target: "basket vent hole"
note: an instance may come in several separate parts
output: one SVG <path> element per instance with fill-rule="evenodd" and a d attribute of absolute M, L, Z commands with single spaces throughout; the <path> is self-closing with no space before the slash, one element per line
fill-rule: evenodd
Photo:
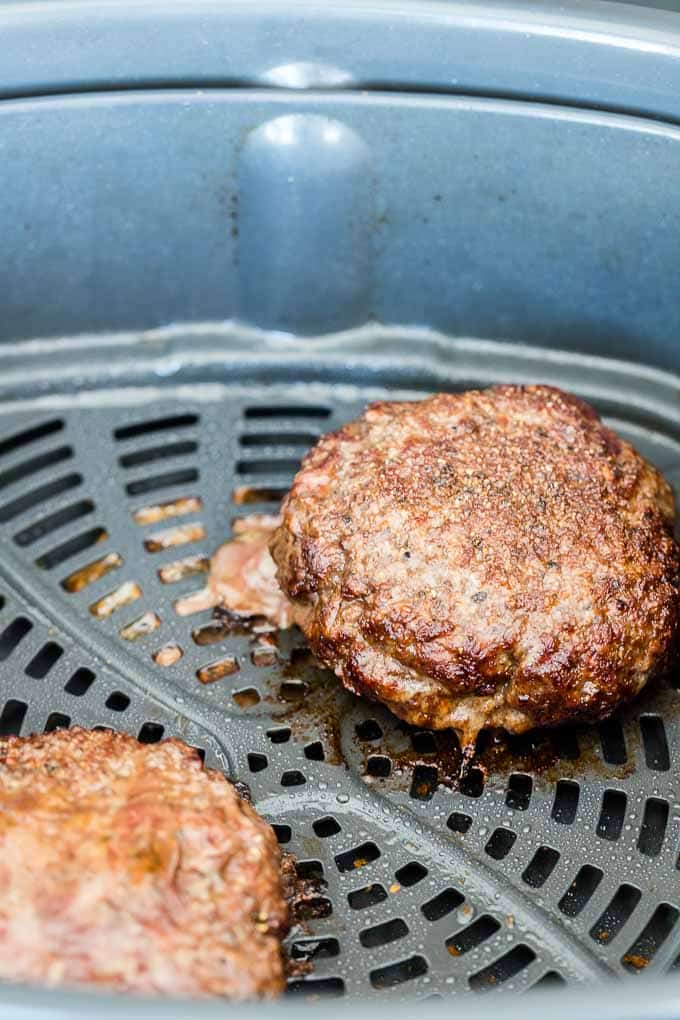
<path fill-rule="evenodd" d="M 182 497 L 178 499 L 139 508 L 131 513 L 135 523 L 141 526 L 159 523 L 166 520 L 200 511 L 203 505 L 200 497 Z M 154 536 L 150 536 L 150 540 L 153 541 Z"/>
<path fill-rule="evenodd" d="M 110 694 L 105 703 L 106 707 L 115 712 L 123 712 L 130 706 L 130 698 L 122 692 L 118 691 L 115 691 Z"/>
<path fill-rule="evenodd" d="M 337 820 L 331 816 L 326 816 L 313 822 L 312 827 L 315 834 L 320 838 L 328 838 L 335 835 L 341 831 L 341 827 Z"/>
<path fill-rule="evenodd" d="M 170 416 L 136 423 L 120 427 L 114 430 L 114 438 L 119 441 L 153 433 L 167 431 L 189 427 L 198 423 L 199 415 L 188 413 L 186 414 Z"/>
<path fill-rule="evenodd" d="M 284 486 L 246 486 L 237 486 L 232 493 L 232 502 L 236 505 L 248 505 L 262 503 L 274 503 L 279 504 L 288 492 L 288 487 Z"/>
<path fill-rule="evenodd" d="M 69 716 L 58 712 L 54 712 L 49 715 L 44 728 L 44 732 L 47 733 L 52 732 L 58 729 L 64 729 L 69 727 L 71 720 Z"/>
<path fill-rule="evenodd" d="M 17 464 L 0 473 L 0 490 L 56 464 L 72 458 L 73 450 L 69 445 L 48 451 Z"/>
<path fill-rule="evenodd" d="M 79 697 L 87 693 L 95 679 L 95 675 L 92 671 L 85 667 L 81 667 L 75 671 L 68 681 L 64 689 L 68 694 Z"/>
<path fill-rule="evenodd" d="M 679 913 L 676 908 L 667 903 L 662 903 L 657 908 L 647 924 L 639 936 L 624 955 L 621 962 L 626 969 L 633 972 L 637 972 L 644 969 L 651 961 L 660 947 L 666 940 L 677 923 Z"/>
<path fill-rule="evenodd" d="M 461 956 L 480 945 L 500 929 L 500 923 L 494 918 L 489 915 L 483 915 L 455 935 L 447 939 L 445 944 L 449 954 L 455 957 Z"/>
<path fill-rule="evenodd" d="M 260 703 L 261 699 L 260 693 L 253 687 L 249 687 L 233 692 L 232 697 L 233 701 L 243 710 L 254 707 Z"/>
<path fill-rule="evenodd" d="M 363 741 L 375 741 L 381 739 L 383 735 L 383 730 L 377 721 L 373 719 L 367 719 L 356 725 L 356 733 L 359 739 Z"/>
<path fill-rule="evenodd" d="M 258 449 L 275 446 L 302 447 L 307 449 L 315 443 L 319 437 L 317 433 L 311 432 L 300 432 L 284 431 L 282 432 L 270 432 L 248 433 L 239 436 L 239 442 L 242 447 Z"/>
<path fill-rule="evenodd" d="M 324 419 L 331 416 L 331 408 L 315 405 L 267 405 L 265 406 L 250 406 L 245 408 L 243 414 L 246 419 L 264 419 L 289 418 L 313 418 Z"/>
<path fill-rule="evenodd" d="M 198 443 L 191 440 L 186 440 L 130 452 L 119 457 L 119 463 L 122 468 L 127 469 L 165 459 L 177 456 L 182 456 L 197 452 Z"/>
<path fill-rule="evenodd" d="M 15 534 L 14 542 L 22 548 L 27 547 L 56 530 L 95 511 L 95 504 L 90 500 L 81 500 L 44 517 Z"/>
<path fill-rule="evenodd" d="M 98 526 L 87 530 L 73 537 L 51 550 L 38 557 L 35 562 L 40 569 L 50 570 L 76 555 L 104 541 L 109 537 L 107 531 L 102 527 Z M 106 566 L 102 573 L 93 575 L 90 580 L 79 583 L 80 578 L 87 578 L 94 565 L 86 567 L 72 575 L 73 579 L 67 578 L 62 582 L 62 587 L 67 591 L 72 592 L 79 591 L 88 584 L 121 565 L 122 560 L 114 553 L 97 562 Z"/>
<path fill-rule="evenodd" d="M 484 789 L 484 774 L 482 770 L 476 767 L 469 769 L 467 773 L 461 780 L 459 785 L 459 789 L 462 794 L 469 798 L 480 798 Z"/>
<path fill-rule="evenodd" d="M 0 736 L 19 735 L 28 707 L 26 703 L 11 699 L 6 702 L 0 715 Z"/>
<path fill-rule="evenodd" d="M 260 668 L 270 667 L 276 665 L 278 660 L 276 652 L 272 649 L 266 648 L 255 648 L 251 653 L 251 661 L 254 666 Z"/>
<path fill-rule="evenodd" d="M 553 805 L 551 817 L 556 822 L 560 824 L 569 825 L 573 824 L 576 816 L 578 805 L 580 792 L 580 788 L 578 784 L 569 780 L 559 780 L 556 786 L 555 799 Z"/>
<path fill-rule="evenodd" d="M 265 770 L 268 766 L 268 759 L 264 754 L 256 753 L 249 753 L 247 756 L 248 767 L 251 773 L 256 773 Z"/>
<path fill-rule="evenodd" d="M 641 897 L 641 891 L 629 884 L 622 884 L 608 905 L 590 930 L 590 935 L 593 940 L 601 944 L 605 945 L 614 939 L 623 926 L 628 920 L 637 906 Z"/>
<path fill-rule="evenodd" d="M 617 841 L 621 834 L 624 822 L 627 803 L 626 794 L 621 791 L 608 789 L 604 791 L 601 810 L 596 832 L 599 837 L 611 841 Z"/>
<path fill-rule="evenodd" d="M 608 764 L 617 765 L 625 764 L 627 760 L 627 755 L 624 732 L 621 723 L 617 720 L 610 719 L 600 724 L 599 731 L 603 757 Z"/>
<path fill-rule="evenodd" d="M 301 680 L 286 680 L 281 683 L 279 690 L 279 694 L 282 700 L 289 703 L 294 703 L 302 701 L 305 697 L 309 690 L 308 684 Z"/>
<path fill-rule="evenodd" d="M 371 984 L 375 989 L 387 989 L 417 978 L 427 973 L 428 967 L 426 960 L 421 955 L 415 955 L 405 960 L 372 970 L 369 976 Z"/>
<path fill-rule="evenodd" d="M 74 595 L 123 565 L 123 559 L 117 552 L 111 552 L 79 568 L 61 580 L 61 587 L 67 592 Z M 101 533 L 99 540 L 109 536 L 101 529 L 93 529 Z M 47 562 L 38 562 L 38 566 L 48 566 Z M 46 561 L 46 557 L 42 557 L 41 561 Z M 63 557 L 67 558 L 72 554 L 68 551 L 68 556 Z M 54 553 L 48 555 L 53 557 Z M 71 541 L 76 542 L 77 538 Z"/>
<path fill-rule="evenodd" d="M 187 578 L 208 573 L 210 568 L 210 558 L 203 555 L 193 555 L 164 565 L 157 569 L 158 579 L 164 584 L 175 584 Z"/>
<path fill-rule="evenodd" d="M 603 872 L 598 868 L 585 864 L 579 871 L 574 880 L 558 903 L 559 909 L 567 916 L 574 917 L 578 915 L 588 902 L 598 887 L 603 877 Z"/>
<path fill-rule="evenodd" d="M 127 581 L 90 605 L 89 612 L 94 616 L 100 619 L 108 618 L 121 608 L 141 598 L 142 592 L 138 584 L 133 581 Z"/>
<path fill-rule="evenodd" d="M 161 621 L 157 614 L 149 611 L 121 628 L 119 632 L 121 638 L 129 642 L 140 640 L 156 630 L 161 626 Z"/>
<path fill-rule="evenodd" d="M 536 852 L 522 875 L 522 878 L 524 882 L 534 888 L 540 888 L 548 879 L 558 862 L 560 855 L 555 849 L 545 846 L 541 846 Z"/>
<path fill-rule="evenodd" d="M 464 896 L 452 887 L 444 890 L 436 896 L 422 905 L 421 910 L 426 919 L 431 922 L 437 921 L 451 913 L 464 902 Z"/>
<path fill-rule="evenodd" d="M 499 985 L 516 976 L 536 959 L 535 953 L 524 943 L 516 946 L 498 959 L 469 978 L 469 985 L 472 990 L 479 993 L 491 991 Z"/>
<path fill-rule="evenodd" d="M 26 667 L 24 672 L 30 677 L 36 679 L 43 679 L 49 672 L 63 654 L 63 648 L 55 642 L 47 642 L 37 653 Z"/>
<path fill-rule="evenodd" d="M 0 523 L 7 523 L 27 511 L 33 510 L 42 503 L 81 485 L 84 480 L 79 473 L 74 472 L 38 487 L 16 498 L 0 507 Z"/>
<path fill-rule="evenodd" d="M 531 777 L 525 774 L 515 773 L 510 776 L 508 782 L 508 787 L 506 795 L 506 805 L 511 809 L 524 811 L 528 809 L 531 797 L 533 787 L 533 783 Z"/>
<path fill-rule="evenodd" d="M 177 548 L 201 540 L 206 537 L 205 527 L 200 521 L 169 528 L 149 536 L 144 541 L 144 547 L 147 552 L 155 554 L 169 548 Z"/>
<path fill-rule="evenodd" d="M 326 918 L 332 915 L 333 910 L 331 901 L 327 897 L 321 896 L 316 896 L 298 903 L 295 908 L 295 916 L 300 921 L 306 921 Z"/>
<path fill-rule="evenodd" d="M 275 727 L 267 730 L 267 736 L 270 741 L 275 744 L 287 743 L 291 737 L 291 730 L 287 727 Z"/>
<path fill-rule="evenodd" d="M 304 747 L 304 754 L 307 759 L 313 761 L 325 761 L 325 755 L 323 746 L 320 741 L 314 741 Z"/>
<path fill-rule="evenodd" d="M 359 938 L 361 945 L 366 948 L 372 948 L 388 944 L 404 937 L 409 934 L 409 929 L 405 922 L 401 919 L 394 919 L 366 929 L 360 933 Z"/>
<path fill-rule="evenodd" d="M 488 841 L 485 847 L 485 852 L 495 860 L 502 860 L 509 854 L 517 838 L 516 833 L 506 828 L 500 827 L 495 830 Z"/>
<path fill-rule="evenodd" d="M 447 821 L 447 827 L 453 831 L 462 834 L 467 833 L 471 826 L 472 822 L 472 817 L 459 812 L 453 812 L 449 817 Z"/>
<path fill-rule="evenodd" d="M 388 756 L 380 754 L 373 754 L 368 757 L 366 765 L 366 773 L 370 776 L 381 778 L 385 778 L 390 775 L 392 765 L 391 760 Z"/>
<path fill-rule="evenodd" d="M 424 879 L 428 874 L 428 869 L 418 862 L 412 861 L 398 869 L 395 874 L 395 878 L 400 885 L 406 888 L 413 886 Z"/>
<path fill-rule="evenodd" d="M 387 892 L 381 884 L 375 883 L 354 891 L 348 894 L 348 902 L 351 909 L 355 910 L 366 909 L 376 905 L 387 899 Z"/>
<path fill-rule="evenodd" d="M 437 747 L 434 735 L 431 731 L 417 731 L 412 734 L 412 744 L 414 751 L 418 754 L 431 754 L 436 752 Z"/>
<path fill-rule="evenodd" d="M 313 938 L 299 939 L 292 943 L 291 950 L 291 957 L 294 959 L 310 961 L 337 957 L 340 952 L 340 948 L 338 940 L 332 937 L 318 938 Z"/>
<path fill-rule="evenodd" d="M 669 812 L 669 806 L 667 801 L 656 798 L 649 798 L 646 802 L 637 846 L 639 851 L 649 857 L 655 857 L 660 853 L 665 835 Z"/>
<path fill-rule="evenodd" d="M 126 493 L 130 496 L 135 496 L 162 489 L 195 482 L 199 479 L 199 471 L 195 468 L 184 468 L 135 480 L 125 486 Z"/>
<path fill-rule="evenodd" d="M 306 783 L 306 779 L 303 773 L 298 770 L 285 770 L 281 777 L 281 785 L 285 787 L 289 787 L 302 785 Z"/>
<path fill-rule="evenodd" d="M 655 715 L 642 715 L 640 719 L 640 726 L 642 735 L 646 764 L 649 769 L 656 771 L 668 771 L 670 767 L 670 758 L 665 729 L 662 719 Z"/>
<path fill-rule="evenodd" d="M 173 644 L 168 644 L 156 650 L 151 656 L 155 664 L 162 667 L 168 667 L 178 662 L 183 656 L 183 650 L 179 645 Z"/>
<path fill-rule="evenodd" d="M 549 971 L 544 975 L 530 987 L 529 991 L 542 990 L 564 986 L 566 983 L 565 979 L 556 971 Z"/>
<path fill-rule="evenodd" d="M 19 616 L 12 621 L 3 631 L 0 635 L 0 661 L 6 660 L 18 646 L 21 642 L 33 628 L 32 622 L 27 617 Z"/>
<path fill-rule="evenodd" d="M 291 458 L 282 458 L 278 459 L 270 458 L 261 458 L 263 459 L 241 460 L 236 461 L 235 469 L 237 474 L 251 476 L 290 475 L 294 475 L 300 467 L 300 460 Z"/>
<path fill-rule="evenodd" d="M 198 668 L 196 672 L 197 679 L 203 684 L 210 684 L 236 673 L 240 668 L 238 659 L 234 655 L 230 655 L 218 660 L 204 665 Z"/>
<path fill-rule="evenodd" d="M 324 872 L 322 863 L 318 860 L 298 860 L 295 864 L 296 873 L 300 879 L 308 881 L 320 882 L 324 880 Z"/>
<path fill-rule="evenodd" d="M 431 800 L 437 789 L 438 783 L 438 770 L 436 766 L 422 765 L 416 765 L 413 772 L 413 776 L 410 791 L 410 796 L 414 799 L 425 801 Z M 479 794 L 472 793 L 468 796 L 479 796 Z"/>
<path fill-rule="evenodd" d="M 63 430 L 64 426 L 64 421 L 60 419 L 54 419 L 39 424 L 23 431 L 10 436 L 0 442 L 0 457 L 4 456 L 20 448 L 38 440 Z"/>
<path fill-rule="evenodd" d="M 335 862 L 339 872 L 346 872 L 359 869 L 371 863 L 376 860 L 381 856 L 379 848 L 372 842 L 368 841 L 353 848 L 335 856 Z"/>
<path fill-rule="evenodd" d="M 290 826 L 286 824 L 272 823 L 272 827 L 278 840 L 279 844 L 285 844 L 289 843 L 292 837 L 292 831 Z"/>
<path fill-rule="evenodd" d="M 286 995 L 292 998 L 309 997 L 311 1001 L 320 998 L 337 998 L 343 996 L 345 992 L 344 980 L 337 977 L 315 979 L 295 979 L 288 984 Z"/>
<path fill-rule="evenodd" d="M 163 738 L 164 732 L 164 727 L 160 724 L 152 722 L 145 722 L 139 731 L 138 738 L 141 743 L 150 744 L 159 742 Z"/>

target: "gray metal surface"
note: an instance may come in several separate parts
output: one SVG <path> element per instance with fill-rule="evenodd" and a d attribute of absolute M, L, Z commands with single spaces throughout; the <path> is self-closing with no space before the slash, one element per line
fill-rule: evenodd
<path fill-rule="evenodd" d="M 0 104 L 2 340 L 233 318 L 296 335 L 333 331 L 373 321 L 425 324 L 443 331 L 604 353 L 614 345 L 619 355 L 671 368 L 680 322 L 677 300 L 680 231 L 675 186 L 679 171 L 680 21 L 676 15 L 618 4 L 518 5 L 435 2 L 333 4 L 198 2 L 93 3 L 58 0 L 52 4 L 0 3 L 0 37 L 3 41 Z"/>
<path fill-rule="evenodd" d="M 277 826 L 282 842 L 299 860 L 302 873 L 322 878 L 317 916 L 289 940 L 293 954 L 316 953 L 314 972 L 291 987 L 295 995 L 369 998 L 387 1003 L 408 996 L 457 996 L 492 990 L 520 992 L 544 981 L 574 983 L 673 969 L 680 950 L 680 875 L 678 871 L 680 702 L 672 680 L 659 685 L 605 726 L 483 752 L 482 765 L 462 787 L 455 781 L 455 749 L 434 747 L 432 736 L 404 728 L 385 711 L 350 696 L 306 661 L 300 639 L 287 634 L 264 659 L 250 635 L 219 633 L 209 612 L 179 617 L 174 604 L 204 581 L 207 555 L 228 535 L 231 519 L 249 511 L 274 508 L 305 448 L 316 435 L 355 415 L 367 400 L 515 379 L 559 383 L 596 402 L 609 421 L 676 481 L 680 478 L 680 380 L 670 375 L 618 362 L 507 345 L 448 340 L 433 333 L 372 330 L 297 344 L 248 330 L 206 328 L 92 341 L 86 358 L 67 342 L 37 344 L 33 352 L 6 349 L 0 388 L 0 534 L 3 605 L 0 614 L 0 731 L 25 733 L 72 723 L 114 726 L 152 741 L 175 732 L 206 751 L 206 762 L 249 784 L 258 809 Z M 175 665 L 160 667 L 152 656 L 170 644 L 183 652 Z M 101 576 L 87 584 L 83 567 L 101 562 Z M 148 631 L 133 641 L 130 626 L 143 617 Z"/>

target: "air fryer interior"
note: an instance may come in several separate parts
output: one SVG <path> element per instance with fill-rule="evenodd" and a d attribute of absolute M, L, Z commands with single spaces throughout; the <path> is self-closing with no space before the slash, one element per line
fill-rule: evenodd
<path fill-rule="evenodd" d="M 680 700 L 675 677 L 665 679 L 605 724 L 488 743 L 462 783 L 455 739 L 407 727 L 314 667 L 298 633 L 282 634 L 277 647 L 221 624 L 208 611 L 183 617 L 175 604 L 204 583 L 209 557 L 238 515 L 275 509 L 308 445 L 379 397 L 406 399 L 500 381 L 546 382 L 578 392 L 678 486 L 680 479 L 680 385 L 677 372 L 680 150 L 677 27 L 673 16 L 602 4 L 548 14 L 459 4 L 343 5 L 323 13 L 301 4 L 98 5 L 57 3 L 50 14 L 26 4 L 0 8 L 0 22 L 27 56 L 23 63 L 8 55 L 0 117 L 3 319 L 0 325 L 0 575 L 0 732 L 26 734 L 68 725 L 111 726 L 150 742 L 175 734 L 204 751 L 206 763 L 249 785 L 254 802 L 320 893 L 287 945 L 293 959 L 311 959 L 313 971 L 290 982 L 291 996 L 384 1002 L 584 983 L 676 969 L 680 957 L 677 758 L 680 751 Z"/>

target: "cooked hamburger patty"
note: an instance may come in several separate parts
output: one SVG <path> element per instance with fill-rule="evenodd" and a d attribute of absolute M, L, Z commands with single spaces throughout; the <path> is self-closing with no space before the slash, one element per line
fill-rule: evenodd
<path fill-rule="evenodd" d="M 322 438 L 307 455 L 282 508 L 282 523 L 270 544 L 281 587 L 293 603 L 295 617 L 315 654 L 336 672 L 348 689 L 386 703 L 398 716 L 418 726 L 457 729 L 468 746 L 482 727 L 502 727 L 516 734 L 535 726 L 604 717 L 668 664 L 678 632 L 680 555 L 672 534 L 675 511 L 670 486 L 629 444 L 603 425 L 590 405 L 555 388 L 505 386 L 408 402 L 383 402 L 372 405 L 357 420 Z"/>
<path fill-rule="evenodd" d="M 33 737 L 0 739 L 0 977 L 11 980 L 73 985 L 88 984 L 119 991 L 178 996 L 274 997 L 285 985 L 280 942 L 288 927 L 288 908 L 284 893 L 292 864 L 283 865 L 275 834 L 220 773 L 205 770 L 196 752 L 176 739 L 148 746 L 119 733 L 71 729 Z"/>

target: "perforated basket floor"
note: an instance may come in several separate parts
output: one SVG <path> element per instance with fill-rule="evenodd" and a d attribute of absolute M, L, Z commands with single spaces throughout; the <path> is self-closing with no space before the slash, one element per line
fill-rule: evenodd
<path fill-rule="evenodd" d="M 680 749 L 680 695 L 670 679 L 602 726 L 488 744 L 466 783 L 458 784 L 456 740 L 400 725 L 387 711 L 345 694 L 331 676 L 312 668 L 299 635 L 282 634 L 277 648 L 262 636 L 230 632 L 207 612 L 180 617 L 174 604 L 203 583 L 209 554 L 226 538 L 235 515 L 275 508 L 308 445 L 379 397 L 416 398 L 429 391 L 520 379 L 561 384 L 593 401 L 609 421 L 675 480 L 680 480 L 679 382 L 670 376 L 610 362 L 410 334 L 364 334 L 309 346 L 207 330 L 89 344 L 86 360 L 73 345 L 46 345 L 32 354 L 6 354 L 0 438 L 0 517 L 2 592 L 0 619 L 0 731 L 25 734 L 74 723 L 120 728 L 150 742 L 175 733 L 205 751 L 206 762 L 249 784 L 257 808 L 274 824 L 281 843 L 296 854 L 302 874 L 323 880 L 305 928 L 289 939 L 292 956 L 313 958 L 313 973 L 291 983 L 291 995 L 393 997 L 522 991 L 547 982 L 577 982 L 675 967 L 680 957 L 677 772 Z"/>

